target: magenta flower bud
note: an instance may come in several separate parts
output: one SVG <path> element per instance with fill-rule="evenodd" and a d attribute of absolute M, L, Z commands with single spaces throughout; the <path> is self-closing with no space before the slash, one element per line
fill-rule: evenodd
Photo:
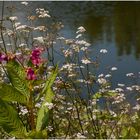
<path fill-rule="evenodd" d="M 27 79 L 30 80 L 35 80 L 36 78 L 36 76 L 33 69 L 29 67 L 29 69 L 28 67 L 26 71 L 27 73 Z"/>
<path fill-rule="evenodd" d="M 32 51 L 31 58 L 30 56 L 31 61 L 34 65 L 38 66 L 42 63 L 42 59 L 40 57 L 42 50 L 41 48 L 36 48 Z"/>
<path fill-rule="evenodd" d="M 0 53 L 0 62 L 7 61 L 8 61 L 8 57 L 4 54 Z"/>

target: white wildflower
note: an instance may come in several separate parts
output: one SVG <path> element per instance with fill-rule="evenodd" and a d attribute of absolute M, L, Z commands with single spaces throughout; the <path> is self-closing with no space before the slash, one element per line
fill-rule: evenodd
<path fill-rule="evenodd" d="M 86 31 L 84 27 L 82 26 L 81 26 L 77 29 L 79 30 L 75 33 L 82 33 Z"/>
<path fill-rule="evenodd" d="M 110 114 L 114 117 L 118 116 L 117 115 L 114 111 L 110 110 L 109 109 Z"/>
<path fill-rule="evenodd" d="M 90 64 L 91 62 L 89 59 L 85 58 L 80 61 L 84 64 Z"/>
<path fill-rule="evenodd" d="M 15 16 L 11 17 L 8 18 L 12 21 L 16 21 L 18 18 Z"/>
<path fill-rule="evenodd" d="M 34 29 L 34 30 L 45 31 L 46 31 L 46 27 L 44 26 L 39 26 L 35 28 Z"/>
<path fill-rule="evenodd" d="M 19 25 L 21 26 L 17 26 L 16 29 L 17 30 L 23 30 L 27 28 L 27 25 Z"/>
<path fill-rule="evenodd" d="M 72 71 L 75 67 L 76 65 L 73 63 L 68 63 L 64 65 L 63 65 L 61 69 L 61 70 L 65 70 Z"/>
<path fill-rule="evenodd" d="M 110 76 L 112 75 L 108 74 L 104 76 L 106 77 L 104 78 L 107 78 L 112 77 Z"/>
<path fill-rule="evenodd" d="M 99 73 L 98 78 L 104 77 L 104 74 L 100 74 Z"/>
<path fill-rule="evenodd" d="M 28 113 L 28 110 L 25 108 L 21 108 L 21 112 L 18 114 L 20 114 L 24 115 Z"/>
<path fill-rule="evenodd" d="M 44 38 L 42 37 L 37 37 L 33 39 L 37 41 L 40 43 L 44 43 Z"/>
<path fill-rule="evenodd" d="M 28 2 L 24 1 L 20 3 L 24 5 L 27 6 L 28 4 Z"/>
<path fill-rule="evenodd" d="M 16 52 L 15 55 L 18 56 L 22 54 L 21 52 Z"/>
<path fill-rule="evenodd" d="M 124 87 L 126 85 L 124 84 L 118 83 L 119 88 L 120 87 Z"/>
<path fill-rule="evenodd" d="M 66 49 L 68 50 L 63 50 L 64 55 L 65 57 L 72 56 L 73 53 L 72 52 L 70 49 Z"/>
<path fill-rule="evenodd" d="M 53 103 L 46 102 L 43 106 L 49 107 L 48 108 L 48 109 L 52 109 L 54 107 Z"/>
<path fill-rule="evenodd" d="M 15 22 L 15 27 L 17 27 L 22 23 L 19 22 Z"/>
<path fill-rule="evenodd" d="M 60 40 L 64 40 L 66 38 L 62 37 L 58 37 L 57 39 Z"/>
<path fill-rule="evenodd" d="M 129 77 L 134 76 L 134 73 L 127 73 L 126 76 Z"/>
<path fill-rule="evenodd" d="M 37 8 L 36 11 L 37 14 L 39 14 L 38 17 L 41 18 L 50 17 L 49 12 L 43 8 Z"/>
<path fill-rule="evenodd" d="M 138 104 L 134 107 L 133 108 L 134 110 L 138 110 L 139 112 L 140 108 L 140 105 Z"/>
<path fill-rule="evenodd" d="M 100 84 L 106 84 L 107 83 L 106 79 L 102 78 L 100 78 L 96 81 Z"/>
<path fill-rule="evenodd" d="M 77 133 L 77 138 L 81 139 L 85 139 L 86 137 L 80 133 Z"/>
<path fill-rule="evenodd" d="M 41 103 L 37 103 L 36 102 L 35 107 L 40 108 L 41 107 Z"/>
<path fill-rule="evenodd" d="M 78 45 L 83 45 L 87 47 L 89 47 L 91 44 L 83 40 L 77 40 L 75 43 Z"/>
<path fill-rule="evenodd" d="M 101 48 L 100 53 L 104 53 L 104 54 L 108 52 L 106 49 L 102 49 Z"/>
<path fill-rule="evenodd" d="M 117 67 L 112 67 L 111 69 L 112 71 L 116 71 L 117 69 Z"/>
<path fill-rule="evenodd" d="M 84 82 L 86 81 L 83 79 L 78 79 L 77 82 L 85 83 Z"/>
<path fill-rule="evenodd" d="M 125 95 L 121 93 L 121 95 L 119 92 L 118 94 L 115 98 L 115 102 L 114 100 L 112 104 L 116 104 L 122 102 L 126 99 Z"/>
<path fill-rule="evenodd" d="M 89 48 L 85 47 L 82 47 L 81 50 L 83 51 L 85 51 Z"/>
<path fill-rule="evenodd" d="M 127 87 L 125 88 L 129 91 L 132 91 L 133 90 L 132 87 Z"/>
<path fill-rule="evenodd" d="M 115 91 L 119 92 L 123 92 L 124 90 L 121 88 L 116 88 Z"/>
<path fill-rule="evenodd" d="M 53 127 L 51 126 L 47 126 L 47 129 L 50 131 L 54 130 L 53 129 Z"/>
<path fill-rule="evenodd" d="M 18 45 L 20 46 L 18 47 L 23 47 L 28 45 L 24 43 L 22 43 Z"/>

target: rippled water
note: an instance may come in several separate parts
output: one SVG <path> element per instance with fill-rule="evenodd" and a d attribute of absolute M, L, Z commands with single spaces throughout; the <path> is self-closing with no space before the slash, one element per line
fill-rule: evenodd
<path fill-rule="evenodd" d="M 126 77 L 126 73 L 132 72 L 136 73 L 140 71 L 140 13 L 140 2 L 83 2 L 46 2 L 37 2 L 30 2 L 28 10 L 34 13 L 34 9 L 43 7 L 48 9 L 54 20 L 58 21 L 62 21 L 65 27 L 61 30 L 61 34 L 66 37 L 70 38 L 74 38 L 77 27 L 81 26 L 85 27 L 87 31 L 85 36 L 87 41 L 89 41 L 92 45 L 93 55 L 92 53 L 94 59 L 94 56 L 99 54 L 100 49 L 104 48 L 108 50 L 108 53 L 102 56 L 100 68 L 98 70 L 97 74 L 104 73 L 108 73 L 108 69 L 114 66 L 119 69 L 113 74 L 113 79 L 114 85 L 118 83 L 122 83 L 124 82 L 128 84 L 132 82 Z M 21 6 L 19 2 L 5 2 L 5 8 L 10 5 L 14 5 L 18 8 L 15 14 L 19 16 L 21 22 L 26 22 L 22 19 L 27 15 L 27 11 L 23 8 Z M 7 14 L 6 11 L 5 9 L 5 14 Z"/>

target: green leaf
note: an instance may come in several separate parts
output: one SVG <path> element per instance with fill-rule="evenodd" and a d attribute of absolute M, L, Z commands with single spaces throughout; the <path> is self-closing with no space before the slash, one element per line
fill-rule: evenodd
<path fill-rule="evenodd" d="M 55 80 L 58 73 L 58 66 L 56 66 L 55 70 L 52 72 L 48 78 L 42 91 L 38 96 L 36 99 L 36 102 L 39 100 L 42 95 L 46 94 L 47 89 L 51 88 L 51 87 L 53 84 Z"/>
<path fill-rule="evenodd" d="M 28 139 L 47 139 L 47 131 L 45 130 L 37 132 L 33 130 L 34 131 L 31 131 L 28 135 Z"/>
<path fill-rule="evenodd" d="M 109 91 L 105 94 L 105 96 L 110 97 L 116 96 L 117 94 L 117 93 Z"/>
<path fill-rule="evenodd" d="M 43 90 L 42 89 L 42 93 L 46 92 L 46 91 L 49 87 L 50 89 L 53 84 L 55 80 L 58 73 L 58 67 L 57 65 L 55 69 L 53 73 L 52 71 L 52 73 L 48 78 L 48 80 L 47 80 Z"/>
<path fill-rule="evenodd" d="M 54 95 L 53 91 L 52 91 L 50 87 L 47 91 L 47 96 L 45 97 L 45 101 L 43 102 L 41 107 L 38 112 L 37 122 L 36 129 L 38 131 L 42 130 L 48 125 L 49 117 L 49 110 L 47 106 L 46 107 L 45 103 L 52 103 L 52 102 Z"/>
<path fill-rule="evenodd" d="M 22 94 L 12 86 L 5 83 L 2 83 L 0 86 L 0 99 L 7 101 L 18 101 L 16 102 L 26 104 L 27 101 L 26 96 L 25 96 Z"/>
<path fill-rule="evenodd" d="M 20 119 L 16 110 L 9 104 L 7 102 L 0 99 L 0 125 L 5 131 L 11 135 L 16 137 L 19 138 L 24 138 L 25 134 L 26 134 L 26 130 Z"/>
<path fill-rule="evenodd" d="M 49 110 L 47 106 L 44 104 L 48 103 L 52 103 L 54 96 L 54 94 L 51 88 L 52 84 L 53 84 L 58 72 L 58 71 L 57 67 L 55 70 L 51 75 L 47 81 L 44 90 L 43 88 L 43 93 L 45 93 L 45 99 L 41 106 L 41 107 L 38 112 L 37 122 L 36 129 L 38 131 L 42 130 L 48 125 L 49 117 Z"/>
<path fill-rule="evenodd" d="M 28 86 L 28 83 L 26 79 L 26 74 L 24 69 L 18 62 L 11 60 L 13 61 L 8 62 L 7 66 L 6 66 L 7 68 L 8 76 L 10 80 L 10 81 L 14 87 L 15 88 L 20 92 L 26 96 L 28 101 L 30 94 Z"/>
<path fill-rule="evenodd" d="M 103 97 L 102 93 L 98 92 L 96 93 L 92 96 L 94 100 L 95 99 L 98 99 L 102 97 Z"/>

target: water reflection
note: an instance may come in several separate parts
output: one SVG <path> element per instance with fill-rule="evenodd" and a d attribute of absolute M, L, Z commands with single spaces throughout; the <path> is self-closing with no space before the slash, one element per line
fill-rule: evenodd
<path fill-rule="evenodd" d="M 138 58 L 139 58 L 140 54 L 140 18 L 139 14 L 140 10 L 140 4 L 139 2 L 131 3 L 133 2 L 129 2 L 125 3 L 117 3 L 114 9 L 113 24 L 114 24 L 115 40 L 116 46 L 118 49 L 118 55 L 128 54 L 126 55 L 128 55 L 134 52 L 135 57 Z"/>
<path fill-rule="evenodd" d="M 65 33 L 68 34 L 68 32 L 75 32 L 77 27 L 82 25 L 86 28 L 87 32 L 87 39 L 92 43 L 100 42 L 100 45 L 103 41 L 107 42 L 114 43 L 117 49 L 117 54 L 120 56 L 126 54 L 128 55 L 133 54 L 137 60 L 140 56 L 140 18 L 139 14 L 140 10 L 140 2 L 85 2 L 87 1 L 79 2 L 56 2 L 58 1 L 52 2 L 43 1 L 41 2 L 37 1 L 35 2 L 29 2 L 31 3 L 28 9 L 29 10 L 34 14 L 34 9 L 39 7 L 43 7 L 48 9 L 55 20 L 56 21 L 62 21 L 67 28 L 66 29 Z M 27 11 L 23 10 L 21 10 L 21 6 L 19 2 L 5 2 L 5 13 L 6 11 L 6 7 L 13 4 L 13 5 L 17 6 L 17 10 L 16 14 L 20 16 L 21 21 L 23 20 L 24 14 L 27 15 Z M 1 5 L 3 3 L 1 2 L 0 2 Z"/>

